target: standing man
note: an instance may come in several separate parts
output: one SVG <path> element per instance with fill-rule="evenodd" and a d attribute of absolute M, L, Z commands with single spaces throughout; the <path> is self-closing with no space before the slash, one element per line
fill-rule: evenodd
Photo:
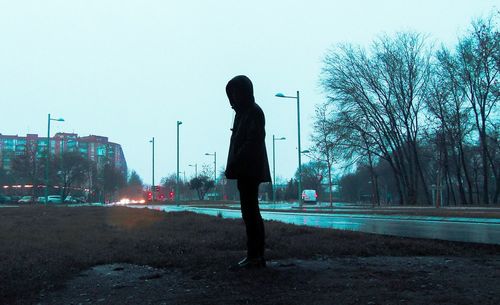
<path fill-rule="evenodd" d="M 264 258 L 265 238 L 264 225 L 258 205 L 258 191 L 260 182 L 270 182 L 271 178 L 265 144 L 265 119 L 263 111 L 255 102 L 252 83 L 250 79 L 242 74 L 230 80 L 225 88 L 231 106 L 236 112 L 230 144 L 225 174 L 228 179 L 236 179 L 240 197 L 242 217 L 246 226 L 247 244 L 247 257 L 238 263 L 237 268 L 261 268 L 267 266 Z"/>

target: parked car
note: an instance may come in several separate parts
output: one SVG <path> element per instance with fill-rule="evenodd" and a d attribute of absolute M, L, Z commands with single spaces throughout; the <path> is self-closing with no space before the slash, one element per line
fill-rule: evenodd
<path fill-rule="evenodd" d="M 316 190 L 307 189 L 302 191 L 302 199 L 304 203 L 315 203 L 317 202 L 317 198 L 318 196 Z"/>
<path fill-rule="evenodd" d="M 0 203 L 7 203 L 11 202 L 11 197 L 4 195 L 0 194 Z"/>
<path fill-rule="evenodd" d="M 60 195 L 49 195 L 48 198 L 48 203 L 62 203 L 63 201 Z"/>
<path fill-rule="evenodd" d="M 78 197 L 76 197 L 77 201 L 78 199 L 80 203 L 86 203 L 87 201 L 86 197 L 82 196 Z"/>
<path fill-rule="evenodd" d="M 61 203 L 63 202 L 61 196 L 59 195 L 49 195 L 47 198 L 47 202 L 45 200 L 45 196 L 38 197 L 37 202 L 41 203 Z"/>
<path fill-rule="evenodd" d="M 16 202 L 21 203 L 33 203 L 35 199 L 33 196 L 24 196 L 22 197 Z"/>
<path fill-rule="evenodd" d="M 79 197 L 77 197 L 71 196 L 70 195 L 66 197 L 64 201 L 66 203 L 80 203 L 85 202 Z"/>

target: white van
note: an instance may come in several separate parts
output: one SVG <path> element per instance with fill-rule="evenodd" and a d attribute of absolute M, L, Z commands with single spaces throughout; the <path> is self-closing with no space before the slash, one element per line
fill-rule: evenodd
<path fill-rule="evenodd" d="M 316 190 L 307 189 L 302 191 L 302 199 L 304 203 L 316 203 L 318 195 L 317 196 Z"/>

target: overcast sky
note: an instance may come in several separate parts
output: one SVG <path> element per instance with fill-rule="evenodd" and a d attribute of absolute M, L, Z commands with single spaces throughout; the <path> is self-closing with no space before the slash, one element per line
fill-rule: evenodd
<path fill-rule="evenodd" d="M 234 75 L 245 74 L 253 80 L 256 99 L 266 114 L 267 146 L 269 159 L 272 163 L 272 135 L 287 137 L 285 141 L 276 142 L 276 175 L 290 179 L 297 167 L 297 136 L 296 105 L 294 100 L 274 98 L 278 91 L 292 96 L 299 89 L 301 97 L 302 149 L 308 149 L 314 105 L 326 100 L 318 84 L 322 61 L 328 49 L 342 41 L 367 46 L 379 35 L 411 30 L 427 34 L 432 42 L 453 46 L 468 27 L 472 19 L 486 15 L 500 7 L 499 0 L 417 0 L 340 1 L 328 0 L 289 1 L 259 0 L 248 1 L 220 0 L 58 0 L 0 0 L 0 100 L 1 110 L 0 133 L 24 135 L 28 133 L 47 134 L 47 114 L 65 119 L 64 123 L 52 122 L 51 132 L 74 132 L 82 136 L 91 134 L 105 136 L 111 141 L 121 144 L 130 169 L 135 169 L 148 184 L 151 180 L 151 136 L 156 140 L 156 180 L 176 172 L 176 120 L 182 121 L 180 128 L 180 169 L 189 178 L 194 175 L 194 168 L 187 165 L 197 163 L 199 171 L 204 163 L 213 166 L 213 157 L 205 156 L 206 152 L 217 152 L 217 168 L 225 167 L 233 113 L 225 95 L 225 85 Z"/>

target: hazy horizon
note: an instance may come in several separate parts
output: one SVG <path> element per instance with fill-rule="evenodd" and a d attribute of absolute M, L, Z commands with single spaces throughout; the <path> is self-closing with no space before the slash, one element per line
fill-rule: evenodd
<path fill-rule="evenodd" d="M 233 114 L 225 95 L 225 85 L 234 75 L 245 74 L 253 81 L 256 100 L 265 112 L 269 161 L 272 162 L 272 135 L 288 138 L 277 143 L 276 175 L 290 179 L 297 167 L 297 135 L 296 106 L 294 100 L 273 97 L 278 92 L 293 96 L 299 89 L 301 96 L 301 124 L 302 150 L 311 146 L 309 139 L 315 105 L 326 100 L 319 86 L 319 75 L 325 53 L 338 43 L 346 42 L 368 47 L 379 35 L 411 30 L 427 35 L 430 43 L 452 47 L 466 31 L 474 18 L 485 16 L 498 9 L 498 1 L 405 1 L 389 0 L 372 2 L 364 1 L 315 1 L 299 2 L 258 0 L 244 3 L 225 0 L 215 1 L 46 1 L 0 1 L 0 36 L 2 40 L 0 51 L 0 99 L 4 112 L 0 133 L 24 136 L 28 133 L 35 133 L 42 137 L 47 134 L 47 112 L 66 121 L 51 123 L 51 136 L 58 132 L 74 132 L 81 136 L 94 135 L 107 136 L 110 141 L 121 144 L 130 170 L 136 170 L 146 184 L 151 182 L 151 138 L 155 136 L 156 154 L 155 181 L 176 172 L 176 121 L 182 121 L 180 128 L 180 169 L 189 178 L 194 175 L 194 168 L 187 165 L 197 163 L 199 172 L 203 164 L 213 165 L 213 157 L 204 154 L 217 152 L 217 170 L 225 166 Z M 304 156 L 303 163 L 310 161 Z"/>

